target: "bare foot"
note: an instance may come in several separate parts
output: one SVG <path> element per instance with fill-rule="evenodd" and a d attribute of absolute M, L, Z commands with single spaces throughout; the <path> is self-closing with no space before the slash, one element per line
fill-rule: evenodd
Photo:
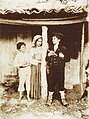
<path fill-rule="evenodd" d="M 22 98 L 23 97 L 19 97 L 18 102 L 20 102 Z"/>
<path fill-rule="evenodd" d="M 31 101 L 31 100 L 28 96 L 27 98 L 28 102 Z"/>

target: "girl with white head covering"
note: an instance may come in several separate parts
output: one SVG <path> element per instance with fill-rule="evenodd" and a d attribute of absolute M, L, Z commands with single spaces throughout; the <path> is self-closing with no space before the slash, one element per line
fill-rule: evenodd
<path fill-rule="evenodd" d="M 32 70 L 31 79 L 31 98 L 36 99 L 40 99 L 41 95 L 41 66 L 42 52 L 42 36 L 40 35 L 36 35 L 35 37 L 34 35 L 33 41 L 32 56 L 32 62 L 33 62 L 31 66 L 31 72 Z"/>

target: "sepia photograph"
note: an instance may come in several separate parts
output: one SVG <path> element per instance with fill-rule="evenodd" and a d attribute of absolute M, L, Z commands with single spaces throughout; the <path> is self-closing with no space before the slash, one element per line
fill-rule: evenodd
<path fill-rule="evenodd" d="M 61 119 L 89 119 L 89 34 L 88 30 L 89 26 L 89 0 L 0 0 L 0 119 Z"/>

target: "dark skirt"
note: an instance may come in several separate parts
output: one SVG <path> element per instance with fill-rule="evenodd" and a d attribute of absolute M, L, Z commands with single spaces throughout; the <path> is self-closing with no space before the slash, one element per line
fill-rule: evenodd
<path fill-rule="evenodd" d="M 57 92 L 65 90 L 64 89 L 64 64 L 57 64 L 59 65 L 55 64 L 57 65 L 49 65 L 49 69 L 48 80 L 47 79 L 48 83 L 48 90 L 53 92 Z"/>
<path fill-rule="evenodd" d="M 31 68 L 31 75 L 30 86 L 31 90 L 29 91 L 31 91 L 30 96 L 31 94 L 31 98 L 38 99 L 41 97 L 41 64 L 38 64 L 38 66 L 32 65 Z"/>

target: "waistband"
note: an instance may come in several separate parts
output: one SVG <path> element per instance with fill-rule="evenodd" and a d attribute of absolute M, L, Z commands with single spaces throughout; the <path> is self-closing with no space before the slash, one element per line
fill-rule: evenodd
<path fill-rule="evenodd" d="M 21 68 L 26 68 L 31 66 L 24 66 L 26 67 L 22 66 L 18 67 Z"/>

